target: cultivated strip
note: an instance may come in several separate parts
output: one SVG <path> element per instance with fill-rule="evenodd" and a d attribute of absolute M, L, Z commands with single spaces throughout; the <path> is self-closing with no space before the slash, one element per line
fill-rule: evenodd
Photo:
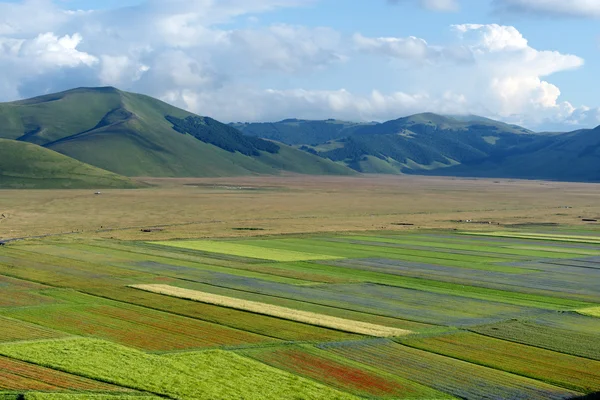
<path fill-rule="evenodd" d="M 240 299 L 166 285 L 154 284 L 140 285 L 131 285 L 130 287 L 154 293 L 222 306 L 295 321 L 334 329 L 359 334 L 378 337 L 383 337 L 402 336 L 412 333 L 411 331 L 329 316 L 321 314 L 303 311 L 257 302 Z"/>
<path fill-rule="evenodd" d="M 589 316 L 596 317 L 600 317 L 600 306 L 598 307 L 586 308 L 577 310 L 578 313 Z"/>

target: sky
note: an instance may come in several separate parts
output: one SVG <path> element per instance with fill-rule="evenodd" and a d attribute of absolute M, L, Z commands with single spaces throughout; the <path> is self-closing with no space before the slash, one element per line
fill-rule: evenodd
<path fill-rule="evenodd" d="M 114 86 L 120 89 L 150 95 L 193 112 L 226 122 L 249 121 L 274 121 L 287 118 L 320 119 L 334 118 L 355 121 L 384 121 L 426 111 L 450 115 L 474 114 L 522 125 L 540 131 L 564 131 L 599 126 L 600 117 L 600 0 L 0 0 L 0 101 L 10 101 L 83 86 Z"/>

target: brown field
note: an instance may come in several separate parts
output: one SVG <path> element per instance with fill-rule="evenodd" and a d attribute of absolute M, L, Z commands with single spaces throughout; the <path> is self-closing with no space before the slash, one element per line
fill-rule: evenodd
<path fill-rule="evenodd" d="M 596 201 L 599 185 L 595 184 L 530 181 L 367 175 L 359 177 L 330 177 L 296 176 L 184 179 L 146 179 L 154 188 L 135 190 L 109 190 L 96 197 L 93 190 L 0 190 L 0 212 L 6 216 L 0 220 L 0 238 L 13 238 L 36 235 L 75 232 L 87 237 L 161 240 L 175 238 L 219 237 L 290 233 L 374 230 L 403 230 L 417 228 L 439 228 L 488 229 L 490 225 L 452 222 L 458 220 L 489 221 L 505 225 L 518 224 L 555 223 L 583 226 L 582 217 L 600 217 L 600 204 Z M 161 226 L 165 230 L 147 233 L 141 232 L 141 228 Z M 413 227 L 395 224 L 415 224 Z"/>
<path fill-rule="evenodd" d="M 348 332 L 371 336 L 380 337 L 400 336 L 412 333 L 411 331 L 340 318 L 309 312 L 292 309 L 259 302 L 245 300 L 187 289 L 167 285 L 151 284 L 146 285 L 131 285 L 131 287 L 141 290 L 205 303 L 227 307 L 275 317 Z"/>

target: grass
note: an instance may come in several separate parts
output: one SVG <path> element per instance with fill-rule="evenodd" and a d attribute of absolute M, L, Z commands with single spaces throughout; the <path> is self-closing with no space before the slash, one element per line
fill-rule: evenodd
<path fill-rule="evenodd" d="M 400 341 L 405 345 L 431 352 L 529 377 L 584 393 L 592 393 L 600 390 L 600 362 L 524 345 L 492 338 L 472 333 L 463 332 L 454 334 L 420 338 L 409 338 Z"/>
<path fill-rule="evenodd" d="M 134 188 L 139 186 L 129 179 L 107 171 L 81 162 L 37 145 L 13 140 L 0 139 L 0 188 L 27 189 L 74 189 L 91 188 L 98 189 L 111 188 L 115 189 L 124 188 Z"/>
<path fill-rule="evenodd" d="M 357 321 L 347 320 L 330 316 L 303 311 L 262 303 L 208 293 L 165 285 L 135 285 L 131 287 L 142 290 L 181 298 L 196 301 L 262 314 L 323 327 L 364 335 L 383 337 L 405 335 L 411 333 L 410 331 L 401 329 L 383 326 Z"/>
<path fill-rule="evenodd" d="M 177 241 L 175 242 L 152 242 L 155 244 L 186 249 L 225 254 L 243 257 L 284 262 L 295 261 L 320 260 L 337 259 L 342 257 L 325 255 L 289 250 L 281 250 L 263 249 L 238 243 L 211 241 Z"/>
<path fill-rule="evenodd" d="M 84 400 L 88 399 L 95 400 L 157 400 L 162 397 L 147 395 L 138 395 L 134 394 L 130 395 L 119 395 L 90 393 L 80 394 L 54 393 L 40 393 L 30 392 L 23 395 L 21 399 L 24 400 Z"/>
<path fill-rule="evenodd" d="M 590 316 L 595 317 L 600 317 L 600 307 L 593 307 L 591 308 L 586 308 L 577 310 L 577 312 L 581 314 Z"/>
<path fill-rule="evenodd" d="M 172 398 L 201 399 L 237 399 L 242 392 L 247 399 L 270 398 L 280 398 L 294 396 L 309 399 L 349 399 L 353 397 L 310 381 L 272 368 L 234 354 L 221 351 L 187 354 L 169 357 L 152 355 L 108 342 L 86 339 L 70 339 L 53 341 L 4 345 L 0 346 L 1 354 L 112 383 Z"/>
<path fill-rule="evenodd" d="M 332 353 L 369 366 L 376 368 L 453 395 L 460 398 L 491 398 L 562 399 L 577 396 L 578 392 L 551 385 L 528 378 L 450 358 L 424 351 L 408 347 L 386 340 L 373 341 L 322 344 L 317 347 Z"/>
<path fill-rule="evenodd" d="M 288 176 L 282 177 L 261 176 L 211 179 L 143 179 L 156 187 L 149 190 L 112 190 L 99 197 L 91 196 L 88 190 L 8 191 L 0 193 L 0 200 L 7 218 L 0 223 L 0 237 L 20 237 L 39 234 L 78 231 L 86 238 L 111 238 L 146 241 L 251 236 L 263 234 L 334 232 L 385 230 L 400 232 L 418 228 L 465 229 L 465 225 L 452 221 L 471 219 L 484 219 L 506 224 L 534 221 L 543 221 L 583 226 L 578 216 L 584 211 L 600 216 L 600 206 L 591 205 L 589 199 L 597 194 L 594 185 L 558 183 L 540 185 L 536 182 L 520 181 L 495 183 L 489 180 L 448 180 L 444 178 L 379 176 L 365 178 Z M 279 190 L 213 190 L 214 185 L 265 188 L 275 187 Z M 141 232 L 140 227 L 168 225 L 164 231 L 149 234 Z M 231 230 L 238 226 L 260 226 L 266 230 L 258 232 Z M 392 223 L 411 222 L 416 228 L 405 228 Z M 558 210 L 556 204 L 569 204 L 573 209 Z M 115 162 L 131 163 L 128 154 Z M 112 231 L 98 232 L 101 226 Z"/>
<path fill-rule="evenodd" d="M 207 129 L 206 135 L 212 143 L 226 142 L 242 152 L 234 152 L 203 142 L 190 135 L 175 131 L 166 117 L 185 118 L 194 115 L 148 96 L 124 92 L 111 88 L 81 88 L 24 101 L 0 104 L 0 124 L 4 127 L 2 137 L 30 141 L 89 164 L 127 176 L 181 177 L 198 176 L 228 176 L 256 174 L 278 174 L 281 170 L 299 173 L 332 174 L 353 174 L 352 170 L 316 156 L 282 145 L 279 154 L 263 154 L 253 157 L 246 156 L 248 139 L 245 146 L 239 144 L 239 132 L 214 120 Z M 232 130 L 234 138 L 227 137 Z"/>

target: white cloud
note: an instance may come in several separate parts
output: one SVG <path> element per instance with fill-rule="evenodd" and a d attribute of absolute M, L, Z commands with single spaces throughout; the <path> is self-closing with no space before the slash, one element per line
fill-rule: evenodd
<path fill-rule="evenodd" d="M 423 61 L 429 59 L 435 52 L 424 39 L 419 38 L 412 36 L 404 38 L 387 37 L 369 38 L 358 33 L 354 35 L 353 40 L 358 50 L 369 53 L 385 55 L 394 58 Z"/>
<path fill-rule="evenodd" d="M 581 67 L 584 61 L 577 56 L 535 49 L 514 26 L 466 24 L 452 26 L 453 42 L 442 45 L 432 44 L 422 37 L 370 37 L 358 34 L 346 36 L 328 27 L 311 27 L 283 24 L 261 25 L 254 15 L 279 7 L 296 7 L 311 3 L 306 0 L 176 0 L 170 1 L 150 0 L 136 7 L 104 11 L 64 12 L 47 0 L 29 0 L 19 3 L 0 3 L 0 42 L 0 102 L 78 86 L 110 85 L 151 95 L 198 113 L 223 120 L 272 120 L 290 117 L 386 120 L 417 112 L 430 111 L 450 114 L 473 113 L 537 126 L 544 123 L 576 125 L 595 122 L 600 114 L 596 109 L 577 107 L 561 99 L 560 89 L 546 78 L 555 73 Z M 246 28 L 231 28 L 230 21 L 254 19 Z M 38 25 L 37 30 L 29 21 L 30 12 Z M 48 13 L 35 13 L 36 6 Z"/>
<path fill-rule="evenodd" d="M 388 0 L 388 2 L 392 4 L 396 4 L 406 2 L 416 2 L 422 7 L 429 10 L 436 11 L 446 12 L 457 11 L 459 8 L 459 4 L 458 0 Z"/>
<path fill-rule="evenodd" d="M 576 110 L 570 103 L 560 101 L 560 89 L 543 78 L 555 73 L 581 67 L 585 61 L 579 57 L 552 51 L 543 51 L 532 48 L 520 32 L 512 26 L 469 24 L 452 26 L 457 35 L 457 42 L 447 46 L 433 46 L 419 38 L 372 38 L 356 37 L 361 49 L 402 60 L 411 59 L 428 60 L 429 66 L 401 72 L 411 75 L 419 84 L 420 89 L 427 93 L 430 106 L 419 104 L 426 110 L 444 112 L 444 99 L 462 99 L 456 106 L 458 112 L 480 113 L 494 118 L 517 119 L 530 125 L 538 125 L 547 120 L 566 118 Z M 419 44 L 417 51 L 406 43 Z M 460 54 L 459 58 L 447 54 Z"/>
<path fill-rule="evenodd" d="M 518 12 L 542 15 L 561 16 L 589 18 L 600 18 L 600 1 L 594 0 L 494 0 L 497 11 L 514 12 Z"/>
<path fill-rule="evenodd" d="M 338 51 L 341 46 L 341 34 L 329 28 L 310 28 L 278 24 L 265 29 L 255 29 L 235 30 L 223 34 L 227 46 L 226 51 L 246 60 L 260 70 L 277 70 L 292 73 L 309 70 L 326 66 L 330 64 L 344 61 L 346 57 Z"/>

